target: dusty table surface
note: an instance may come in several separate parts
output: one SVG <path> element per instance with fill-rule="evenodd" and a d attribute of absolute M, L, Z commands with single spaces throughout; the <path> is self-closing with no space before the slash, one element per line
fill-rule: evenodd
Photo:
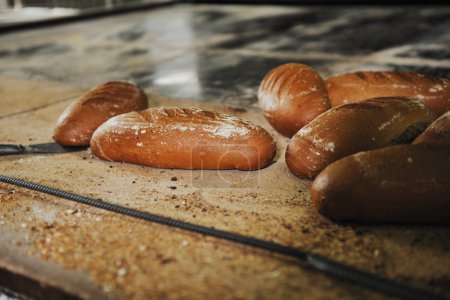
<path fill-rule="evenodd" d="M 448 42 L 450 35 L 450 9 L 446 7 L 332 7 L 175 5 L 176 6 L 65 25 L 11 33 L 0 36 L 0 143 L 32 143 L 49 142 L 56 119 L 71 101 L 93 85 L 110 80 L 131 80 L 142 86 L 150 97 L 152 106 L 192 106 L 219 111 L 251 120 L 267 129 L 276 139 L 278 152 L 273 165 L 256 172 L 166 170 L 98 160 L 87 151 L 53 155 L 29 155 L 0 157 L 0 173 L 173 218 L 252 236 L 311 251 L 365 270 L 416 286 L 450 295 L 450 228 L 418 226 L 366 226 L 334 223 L 317 214 L 311 205 L 309 197 L 310 181 L 300 180 L 289 172 L 284 161 L 284 152 L 287 140 L 276 133 L 263 118 L 256 105 L 256 90 L 262 78 L 273 66 L 292 61 L 306 63 L 319 71 L 324 77 L 349 71 L 386 69 L 424 72 L 447 77 L 450 69 Z M 384 295 L 332 279 L 285 258 L 220 240 L 131 219 L 5 184 L 0 185 L 0 284 L 40 299 L 74 298 L 93 299 L 200 299 L 386 299 Z"/>
<path fill-rule="evenodd" d="M 258 298 L 355 299 L 382 299 L 382 295 L 329 278 L 288 259 L 228 242 L 137 220 L 5 184 L 0 184 L 0 267 L 7 276 L 14 274 L 22 281 L 26 278 L 43 284 L 40 291 L 31 291 L 32 296 L 69 295 L 89 299 L 112 298 L 207 298 L 254 299 Z M 317 214 L 309 200 L 310 181 L 298 179 L 289 172 L 283 158 L 287 140 L 274 132 L 255 108 L 246 110 L 195 102 L 151 97 L 152 105 L 173 106 L 193 105 L 242 117 L 264 126 L 277 140 L 278 154 L 273 165 L 255 172 L 165 170 L 122 163 L 102 161 L 90 155 L 89 151 L 62 154 L 5 156 L 0 159 L 1 173 L 114 203 L 182 220 L 252 236 L 312 251 L 377 274 L 440 292 L 449 293 L 450 267 L 450 229 L 440 227 L 394 226 L 361 226 L 354 224 L 336 224 Z M 76 87 L 48 82 L 31 82 L 0 78 L 0 98 L 22 104 L 31 93 L 34 97 L 22 111 L 2 111 L 0 118 L 0 141 L 29 144 L 49 141 L 55 120 L 75 95 L 84 91 Z"/>

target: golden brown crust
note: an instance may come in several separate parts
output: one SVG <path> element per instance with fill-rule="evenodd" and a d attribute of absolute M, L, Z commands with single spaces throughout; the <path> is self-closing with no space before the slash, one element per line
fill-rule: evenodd
<path fill-rule="evenodd" d="M 85 93 L 67 107 L 65 111 L 59 117 L 53 134 L 53 138 L 58 144 L 69 146 L 88 146 L 92 135 L 96 128 L 111 117 L 132 111 L 145 109 L 148 106 L 146 94 L 140 88 L 133 84 L 122 81 L 115 81 L 101 84 L 96 86 Z"/>
<path fill-rule="evenodd" d="M 261 83 L 258 93 L 259 105 L 266 118 L 273 127 L 284 136 L 291 137 L 301 128 L 312 120 L 317 116 L 330 108 L 328 101 L 325 85 L 319 74 L 311 68 L 303 64 L 293 63 L 288 63 L 272 69 L 264 78 Z"/>
<path fill-rule="evenodd" d="M 450 153 L 447 148 L 429 144 L 399 145 L 360 153 L 343 158 L 331 164 L 318 175 L 312 184 L 311 197 L 315 206 L 320 213 L 334 220 L 341 221 L 351 221 L 365 223 L 399 223 L 422 224 L 450 224 L 450 164 L 446 163 L 450 161 Z"/>
<path fill-rule="evenodd" d="M 331 109 L 318 117 L 299 131 L 288 144 L 286 152 L 286 162 L 290 170 L 297 176 L 309 178 L 313 178 L 329 164 L 343 157 L 362 151 L 384 147 L 395 144 L 409 142 L 414 138 L 429 124 L 436 118 L 435 114 L 421 102 L 417 100 L 403 97 L 385 97 L 370 99 L 356 103 L 345 104 Z"/>
<path fill-rule="evenodd" d="M 378 71 L 380 72 L 358 72 L 345 74 L 332 77 L 325 80 L 326 85 L 330 102 L 333 107 L 343 104 L 355 102 L 376 97 L 398 96 L 413 97 L 421 101 L 440 115 L 450 110 L 450 83 L 449 79 L 409 72 Z"/>
<path fill-rule="evenodd" d="M 269 164 L 274 157 L 276 148 L 274 140 L 266 130 L 248 121 L 227 115 L 193 108 L 151 108 L 140 112 L 133 112 L 114 117 L 103 124 L 95 131 L 91 141 L 92 152 L 98 157 L 105 160 L 120 161 L 162 168 L 195 169 L 228 169 L 251 170 L 263 168 Z"/>
<path fill-rule="evenodd" d="M 414 140 L 413 144 L 425 143 L 429 143 L 445 145 L 450 146 L 450 110 L 444 114 L 436 120 L 420 135 Z"/>

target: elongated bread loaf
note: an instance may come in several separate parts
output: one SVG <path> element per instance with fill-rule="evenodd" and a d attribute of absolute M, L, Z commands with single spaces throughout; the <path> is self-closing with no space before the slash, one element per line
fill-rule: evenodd
<path fill-rule="evenodd" d="M 450 147 L 450 111 L 449 111 L 441 116 L 436 120 L 421 134 L 414 140 L 413 144 L 424 143 L 429 143 L 446 145 Z"/>
<path fill-rule="evenodd" d="M 317 116 L 330 108 L 327 97 L 325 85 L 319 74 L 311 68 L 303 64 L 293 63 L 288 63 L 272 69 L 264 78 L 261 83 L 258 93 L 259 105 L 266 118 L 273 127 L 284 136 L 291 137 L 301 128 L 312 120 Z"/>
<path fill-rule="evenodd" d="M 450 224 L 450 152 L 448 148 L 436 145 L 426 144 L 416 145 L 399 145 L 360 153 L 343 158 L 331 164 L 318 175 L 313 182 L 311 192 L 312 201 L 320 213 L 334 220 L 341 221 L 351 221 L 365 223 L 399 223 L 422 224 Z"/>
<path fill-rule="evenodd" d="M 370 99 L 356 103 L 346 104 L 333 108 L 319 116 L 299 131 L 289 142 L 286 152 L 286 162 L 290 170 L 296 175 L 302 177 L 313 178 L 329 164 L 343 157 L 362 151 L 384 147 L 391 145 L 410 142 L 428 126 L 436 117 L 434 113 L 418 100 L 401 97 L 386 97 Z"/>
<path fill-rule="evenodd" d="M 421 101 L 440 115 L 450 110 L 450 80 L 438 77 L 409 72 L 397 72 L 387 71 L 385 72 L 362 72 L 350 73 L 331 77 L 325 80 L 326 85 L 330 102 L 333 107 L 342 104 L 356 102 L 370 98 L 392 96 L 399 96 L 414 97 Z"/>
<path fill-rule="evenodd" d="M 127 162 L 161 168 L 198 169 L 224 169 L 255 170 L 267 166 L 275 155 L 276 147 L 274 140 L 266 130 L 248 121 L 227 115 L 193 108 L 152 108 L 139 112 L 133 112 L 117 116 L 102 124 L 95 132 L 91 141 L 92 152 L 98 157 L 106 160 Z"/>
<path fill-rule="evenodd" d="M 53 135 L 53 139 L 59 144 L 67 146 L 88 146 L 92 135 L 96 128 L 110 118 L 119 114 L 126 113 L 131 111 L 140 110 L 147 108 L 147 96 L 140 88 L 133 84 L 122 81 L 115 81 L 101 84 L 96 86 L 82 95 L 68 106 L 58 119 Z"/>

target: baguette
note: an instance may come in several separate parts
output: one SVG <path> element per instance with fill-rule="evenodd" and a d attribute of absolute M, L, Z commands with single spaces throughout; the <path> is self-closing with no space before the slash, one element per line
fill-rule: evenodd
<path fill-rule="evenodd" d="M 332 107 L 347 103 L 357 102 L 366 99 L 378 97 L 395 96 L 399 96 L 414 97 L 421 101 L 440 115 L 450 110 L 450 80 L 438 77 L 409 72 L 397 72 L 387 71 L 385 72 L 362 72 L 350 73 L 332 77 L 325 80 L 329 99 Z"/>
<path fill-rule="evenodd" d="M 110 118 L 119 114 L 126 113 L 131 111 L 140 110 L 147 108 L 147 96 L 140 88 L 133 84 L 121 81 L 114 81 L 101 84 L 96 86 L 85 93 L 67 107 L 58 119 L 53 134 L 53 138 L 57 143 L 67 146 L 88 146 L 92 135 L 96 128 Z"/>
<path fill-rule="evenodd" d="M 266 130 L 248 121 L 223 114 L 192 108 L 151 108 L 140 112 L 132 112 L 114 117 L 103 124 L 94 132 L 91 142 L 91 150 L 94 155 L 105 160 L 126 162 L 160 168 L 193 169 L 226 169 L 253 170 L 262 168 L 268 165 L 274 157 L 276 148 L 274 140 Z"/>
<path fill-rule="evenodd" d="M 450 110 L 444 114 L 436 120 L 421 134 L 414 140 L 413 144 L 426 143 L 432 143 L 437 144 L 446 145 L 450 147 Z"/>
<path fill-rule="evenodd" d="M 311 68 L 303 64 L 293 63 L 288 63 L 275 68 L 268 73 L 261 82 L 258 92 L 259 105 L 264 115 L 271 125 L 280 133 L 285 136 L 290 137 L 294 135 L 297 131 L 312 120 L 317 116 L 330 108 L 328 101 L 325 85 L 319 74 Z"/>
<path fill-rule="evenodd" d="M 286 152 L 286 162 L 290 170 L 299 177 L 313 178 L 329 164 L 343 157 L 362 151 L 379 148 L 401 143 L 409 143 L 429 125 L 436 117 L 434 113 L 418 100 L 401 97 L 382 97 L 343 105 L 333 108 L 319 116 L 303 128 L 289 141 Z"/>
<path fill-rule="evenodd" d="M 450 224 L 450 153 L 448 148 L 429 144 L 418 144 L 416 145 L 399 145 L 355 154 L 336 161 L 323 170 L 314 180 L 311 189 L 311 197 L 314 205 L 321 214 L 336 221 L 350 221 L 364 223 L 398 223 L 421 224 Z"/>

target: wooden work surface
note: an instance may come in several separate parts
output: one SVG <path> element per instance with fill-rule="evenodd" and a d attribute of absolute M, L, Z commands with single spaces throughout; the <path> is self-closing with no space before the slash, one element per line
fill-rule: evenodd
<path fill-rule="evenodd" d="M 213 238 L 129 218 L 6 184 L 0 184 L 0 285 L 42 299 L 73 298 L 94 299 L 272 299 L 386 299 L 384 295 L 332 279 L 287 258 Z M 129 207 L 195 223 L 265 239 L 322 254 L 335 260 L 400 281 L 450 295 L 450 229 L 445 227 L 403 226 L 362 226 L 355 224 L 336 224 L 316 213 L 309 200 L 310 181 L 298 179 L 289 172 L 284 161 L 284 151 L 287 140 L 273 131 L 256 108 L 241 109 L 198 102 L 165 99 L 149 93 L 151 106 L 194 106 L 223 112 L 250 120 L 265 127 L 276 139 L 278 151 L 274 164 L 260 171 L 204 171 L 166 170 L 115 162 L 100 161 L 87 151 L 61 154 L 0 156 L 0 173 Z M 0 143 L 17 143 L 26 144 L 50 142 L 53 127 L 58 116 L 70 102 L 85 90 L 80 87 L 45 81 L 29 81 L 0 77 Z"/>

